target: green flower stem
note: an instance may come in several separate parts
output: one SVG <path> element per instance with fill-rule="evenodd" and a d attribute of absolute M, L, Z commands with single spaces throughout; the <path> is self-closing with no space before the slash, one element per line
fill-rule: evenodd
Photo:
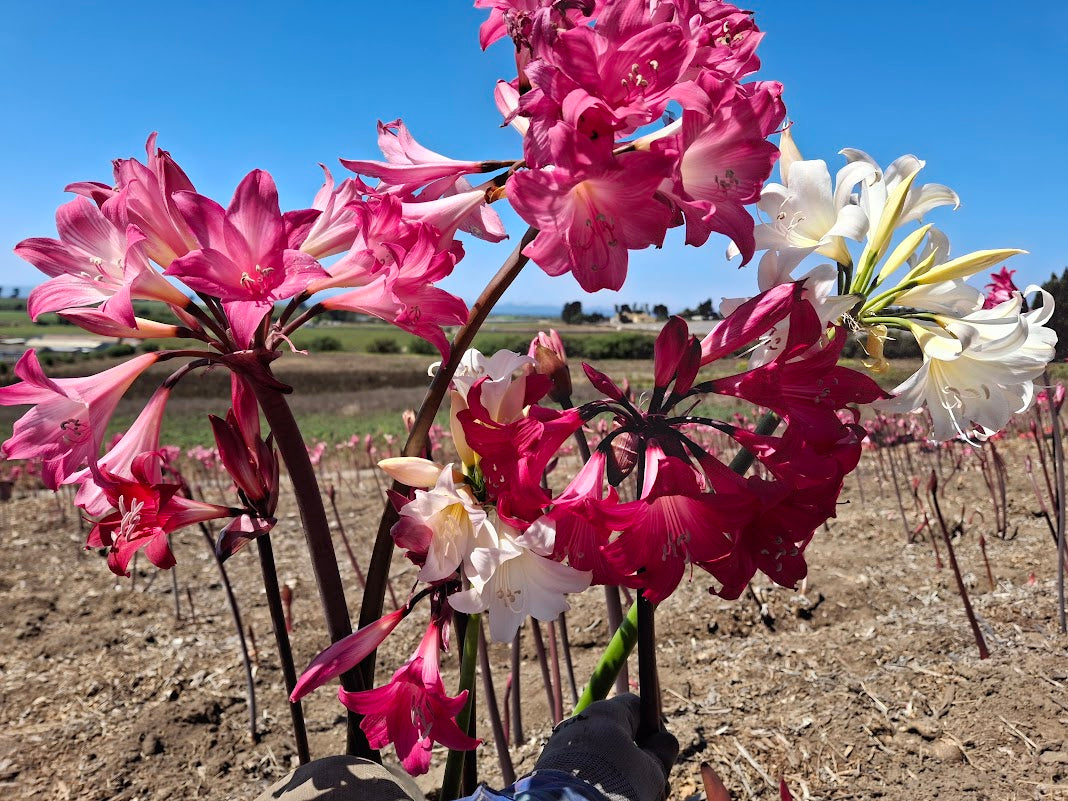
<path fill-rule="evenodd" d="M 599 662 L 592 672 L 588 683 L 575 707 L 573 714 L 578 714 L 595 701 L 605 699 L 623 665 L 632 651 L 637 641 L 638 608 L 636 603 L 631 605 L 626 616 L 613 636 Z"/>
<path fill-rule="evenodd" d="M 457 622 L 464 621 L 463 647 L 458 692 L 468 691 L 467 701 L 456 718 L 456 722 L 461 731 L 468 732 L 473 712 L 475 671 L 479 646 L 480 614 L 457 616 Z M 450 750 L 447 757 L 441 791 L 439 797 L 443 801 L 452 801 L 460 797 L 460 785 L 466 755 L 465 751 Z"/>
<path fill-rule="evenodd" d="M 596 701 L 604 699 L 638 640 L 638 603 L 631 605 L 626 616 L 614 635 L 594 670 L 572 714 L 577 714 Z M 731 470 L 741 475 L 747 471 L 755 459 L 754 454 L 742 448 L 729 465 Z M 771 435 L 780 424 L 780 417 L 773 412 L 766 412 L 757 425 L 754 433 L 761 435 Z"/>

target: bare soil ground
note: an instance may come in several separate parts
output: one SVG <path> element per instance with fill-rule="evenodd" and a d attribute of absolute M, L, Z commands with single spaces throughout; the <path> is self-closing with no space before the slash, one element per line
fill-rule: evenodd
<path fill-rule="evenodd" d="M 709 761 L 736 798 L 775 799 L 780 775 L 800 799 L 902 798 L 962 800 L 1068 798 L 1068 662 L 1056 619 L 1055 552 L 1019 465 L 1023 443 L 1009 445 L 1011 519 L 1019 534 L 1006 542 L 986 534 L 996 587 L 989 588 L 976 540 L 983 523 L 977 521 L 956 545 L 992 656 L 980 661 L 948 568 L 937 570 L 930 543 L 906 544 L 893 495 L 876 481 L 875 460 L 865 462 L 865 504 L 851 479 L 839 518 L 817 536 L 809 551 L 810 577 L 801 592 L 756 584 L 767 622 L 754 598 L 728 604 L 708 594 L 706 577 L 699 573 L 657 612 L 665 711 L 683 749 L 672 777 L 672 799 L 702 798 L 698 764 Z M 238 554 L 229 565 L 243 614 L 256 639 L 257 742 L 250 739 L 242 662 L 214 563 L 199 533 L 190 530 L 175 537 L 180 618 L 176 618 L 170 575 L 142 567 L 134 582 L 114 578 L 98 553 L 83 550 L 84 535 L 66 499 L 21 489 L 0 511 L 0 798 L 99 801 L 106 799 L 251 799 L 295 764 L 280 672 L 253 548 Z M 289 512 L 273 534 L 281 579 L 293 585 L 294 645 L 299 669 L 327 644 L 296 513 Z M 531 767 L 550 728 L 544 691 L 528 633 L 521 677 L 527 744 L 511 749 L 520 772 Z M 580 596 L 568 617 L 571 644 L 581 682 L 608 638 L 600 588 Z M 366 476 L 339 491 L 346 528 L 366 561 L 381 505 L 373 481 Z M 329 688 L 311 695 L 305 707 L 314 756 L 344 749 L 343 710 Z M 992 521 L 986 488 L 971 468 L 946 488 L 947 509 L 979 509 Z M 379 681 L 405 660 L 423 631 L 416 614 L 387 642 L 380 656 Z M 479 751 L 480 775 L 492 784 L 500 779 L 491 742 Z M 497 694 L 503 695 L 508 655 L 502 647 L 493 651 Z M 398 558 L 393 566 L 398 593 L 410 587 L 413 572 Z M 357 589 L 352 569 L 342 564 L 355 616 Z M 440 775 L 443 753 L 421 784 L 428 790 Z M 478 732 L 490 730 L 482 712 Z"/>

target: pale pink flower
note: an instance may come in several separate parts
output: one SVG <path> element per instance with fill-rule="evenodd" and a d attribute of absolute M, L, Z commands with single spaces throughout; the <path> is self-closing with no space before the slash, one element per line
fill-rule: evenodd
<path fill-rule="evenodd" d="M 27 351 L 16 364 L 14 371 L 22 382 L 0 388 L 0 406 L 34 404 L 33 408 L 14 424 L 13 436 L 3 444 L 2 453 L 5 459 L 39 458 L 43 460 L 42 479 L 46 486 L 54 490 L 69 476 L 97 456 L 109 421 L 120 398 L 139 375 L 158 360 L 159 354 L 152 353 L 141 355 L 99 374 L 83 378 L 50 379 L 44 375 L 35 352 Z"/>
<path fill-rule="evenodd" d="M 99 305 L 101 312 L 128 326 L 135 325 L 131 298 L 158 300 L 183 307 L 189 300 L 168 282 L 149 264 L 144 251 L 144 236 L 136 228 L 118 228 L 89 200 L 80 197 L 60 206 L 56 214 L 56 224 L 60 239 L 32 238 L 24 240 L 15 247 L 15 254 L 29 262 L 51 278 L 30 293 L 27 310 L 35 320 L 43 313 L 85 306 Z"/>

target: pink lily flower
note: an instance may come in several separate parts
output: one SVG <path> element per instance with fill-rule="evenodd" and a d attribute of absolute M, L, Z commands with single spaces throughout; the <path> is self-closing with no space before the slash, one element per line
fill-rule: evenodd
<path fill-rule="evenodd" d="M 428 207 L 433 204 L 404 204 L 391 196 L 378 196 L 349 204 L 356 217 L 358 234 L 349 253 L 330 267 L 330 276 L 309 285 L 309 291 L 315 292 L 326 288 L 355 287 L 352 291 L 326 298 L 321 302 L 325 308 L 355 311 L 373 315 L 425 339 L 435 345 L 446 359 L 449 344 L 441 326 L 461 324 L 467 320 L 468 309 L 461 299 L 435 286 L 436 282 L 449 275 L 463 252 L 460 244 L 445 238 L 432 223 L 408 220 L 409 207 Z M 455 223 L 463 214 L 451 218 Z"/>
<path fill-rule="evenodd" d="M 701 361 L 702 367 L 724 357 L 753 342 L 780 322 L 790 316 L 795 307 L 802 302 L 803 286 L 798 282 L 778 285 L 744 302 L 701 341 L 702 355 Z"/>
<path fill-rule="evenodd" d="M 131 298 L 158 300 L 180 306 L 188 304 L 188 298 L 170 284 L 148 263 L 144 250 L 144 236 L 135 228 L 116 227 L 89 199 L 77 198 L 60 206 L 56 214 L 56 226 L 61 239 L 33 238 L 24 240 L 15 247 L 15 253 L 49 276 L 50 280 L 31 291 L 26 308 L 34 321 L 43 313 L 99 304 L 101 312 L 129 326 L 135 325 Z"/>
<path fill-rule="evenodd" d="M 258 408 L 254 426 L 250 425 L 247 416 L 242 419 L 235 406 L 228 411 L 225 420 L 209 414 L 220 460 L 226 472 L 232 479 L 248 508 L 255 511 L 255 516 L 247 515 L 233 522 L 221 533 L 216 550 L 223 559 L 229 558 L 256 537 L 268 532 L 273 526 L 278 497 L 280 463 L 273 447 L 273 437 L 269 435 L 266 441 L 259 438 Z M 241 380 L 235 377 L 235 384 Z"/>
<path fill-rule="evenodd" d="M 483 162 L 454 160 L 425 148 L 416 141 L 404 123 L 399 119 L 388 123 L 378 122 L 378 144 L 386 158 L 385 162 L 376 161 L 341 159 L 341 163 L 348 169 L 358 174 L 379 178 L 387 187 L 399 189 L 402 194 L 408 194 L 431 182 L 446 178 L 454 179 L 462 175 L 483 172 Z"/>
<path fill-rule="evenodd" d="M 489 17 L 482 23 L 479 34 L 480 44 L 483 50 L 506 35 L 516 40 L 517 48 L 523 31 L 531 25 L 531 18 L 539 14 L 547 14 L 554 25 L 570 27 L 597 16 L 607 0 L 568 0 L 564 3 L 557 0 L 475 0 L 475 7 L 491 9 Z"/>
<path fill-rule="evenodd" d="M 1013 281 L 1013 276 L 1016 271 L 1002 267 L 1000 271 L 991 274 L 991 281 L 984 287 L 986 291 L 983 309 L 991 309 L 1003 302 L 1013 299 L 1013 294 L 1020 291 Z"/>
<path fill-rule="evenodd" d="M 400 119 L 391 122 L 378 124 L 378 142 L 387 162 L 372 161 L 340 160 L 345 167 L 359 174 L 378 178 L 382 182 L 377 191 L 396 195 L 407 201 L 425 202 L 470 193 L 473 187 L 463 175 L 490 172 L 508 166 L 506 162 L 462 161 L 448 158 L 418 144 Z M 508 236 L 498 215 L 488 206 L 483 195 L 463 216 L 457 224 L 458 228 L 486 241 L 499 242 Z"/>
<path fill-rule="evenodd" d="M 532 128 L 554 106 L 559 110 L 555 116 L 576 127 L 583 118 L 599 129 L 606 125 L 609 132 L 629 133 L 659 118 L 674 95 L 676 87 L 695 54 L 696 47 L 682 27 L 666 19 L 667 4 L 651 12 L 646 0 L 621 0 L 608 6 L 595 27 L 580 25 L 557 33 L 548 47 L 536 49 L 536 58 L 526 68 L 534 89 L 521 100 L 520 107 L 532 116 Z"/>
<path fill-rule="evenodd" d="M 540 384 L 540 394 L 534 396 L 525 414 L 514 421 L 497 422 L 481 400 L 482 388 L 487 379 L 479 379 L 467 393 L 468 408 L 457 413 L 468 445 L 481 457 L 480 464 L 486 484 L 488 502 L 496 503 L 499 517 L 521 528 L 538 518 L 551 499 L 541 485 L 543 473 L 562 445 L 583 424 L 579 410 L 573 408 L 560 412 L 533 404 L 533 400 L 544 395 L 549 383 L 545 377 L 534 374 L 526 377 L 528 390 Z"/>
<path fill-rule="evenodd" d="M 797 423 L 805 432 L 805 438 L 816 443 L 834 443 L 841 435 L 842 424 L 835 412 L 852 404 L 867 404 L 890 396 L 868 376 L 837 364 L 846 339 L 844 329 L 840 328 L 823 348 L 812 350 L 822 336 L 815 310 L 804 300 L 801 305 L 792 315 L 787 347 L 774 360 L 746 372 L 713 380 L 708 384 L 712 392 L 741 398 L 775 411 L 792 424 Z"/>
<path fill-rule="evenodd" d="M 609 487 L 606 496 L 604 490 L 606 454 L 596 449 L 587 463 L 560 495 L 554 499 L 550 517 L 556 522 L 556 534 L 552 558 L 559 561 L 566 557 L 569 565 L 575 569 L 592 571 L 591 583 L 616 585 L 624 582 L 624 576 L 606 557 L 604 553 L 613 532 L 621 531 L 632 525 L 643 509 L 640 501 L 620 505 L 615 488 Z"/>
<path fill-rule="evenodd" d="M 760 61 L 756 54 L 756 50 L 764 35 L 757 26 L 752 13 L 725 2 L 708 2 L 704 0 L 672 0 L 675 11 L 674 21 L 688 31 L 690 39 L 696 44 L 696 50 L 690 68 L 684 77 L 691 78 L 701 71 L 708 70 L 734 80 L 738 80 L 757 71 L 760 67 Z"/>
<path fill-rule="evenodd" d="M 147 166 L 133 159 L 115 161 L 115 177 L 119 190 L 115 196 L 105 203 L 102 210 L 118 224 L 135 226 L 145 234 L 148 256 L 165 269 L 176 259 L 196 248 L 196 241 L 190 227 L 181 214 L 174 198 L 174 192 L 195 192 L 192 182 L 172 158 L 170 153 L 156 147 L 157 133 L 152 133 L 146 142 Z"/>
<path fill-rule="evenodd" d="M 439 657 L 441 634 L 437 623 L 432 622 L 413 657 L 394 674 L 389 684 L 364 692 L 348 692 L 340 688 L 338 697 L 347 708 L 364 716 L 361 726 L 372 748 L 380 748 L 392 742 L 405 770 L 411 775 L 421 775 L 429 769 L 431 750 L 435 741 L 453 750 L 472 750 L 481 744 L 481 740 L 470 737 L 456 725 L 455 717 L 467 702 L 467 690 L 453 698 L 446 694 L 440 674 Z"/>
<path fill-rule="evenodd" d="M 177 495 L 180 485 L 160 483 L 158 479 L 160 454 L 145 453 L 136 458 L 131 465 L 132 479 L 110 475 L 105 469 L 94 468 L 94 480 L 105 495 L 113 511 L 95 523 L 87 539 L 87 548 L 109 548 L 108 567 L 118 575 L 129 575 L 128 566 L 137 550 L 144 549 L 149 562 L 164 570 L 176 564 L 167 536 L 176 530 L 195 523 L 231 516 L 234 511 L 226 507 L 191 500 Z"/>
<path fill-rule="evenodd" d="M 109 421 L 120 398 L 139 375 L 159 359 L 159 354 L 152 353 L 141 355 L 99 374 L 83 378 L 50 379 L 44 375 L 35 352 L 27 351 L 15 365 L 14 372 L 21 379 L 20 383 L 0 388 L 0 406 L 35 404 L 33 408 L 14 424 L 13 436 L 4 443 L 0 453 L 7 459 L 43 459 L 42 482 L 53 491 L 72 474 L 97 456 Z"/>
<path fill-rule="evenodd" d="M 662 155 L 646 151 L 625 153 L 617 157 L 573 132 L 570 138 L 574 147 L 562 147 L 560 158 L 552 170 L 537 169 L 514 174 L 507 184 L 509 201 L 521 218 L 539 229 L 539 234 L 523 251 L 552 277 L 571 271 L 583 289 L 591 293 L 604 288 L 619 290 L 626 279 L 629 250 L 661 245 L 672 220 L 671 209 L 654 196 L 671 167 L 671 160 Z"/>
<path fill-rule="evenodd" d="M 785 109 L 780 99 L 782 88 L 780 84 L 768 82 L 742 87 L 705 73 L 692 88 L 686 101 L 680 133 L 669 139 L 658 140 L 653 146 L 657 151 L 679 155 L 672 197 L 687 218 L 687 245 L 702 246 L 714 230 L 729 237 L 748 263 L 755 250 L 754 219 L 745 206 L 757 202 L 779 154 L 777 147 L 766 139 L 783 120 Z"/>
<path fill-rule="evenodd" d="M 149 258 L 165 268 L 176 258 L 186 254 L 197 246 L 192 233 L 179 212 L 172 197 L 174 192 L 195 190 L 193 184 L 167 151 L 156 148 L 157 133 L 151 133 L 146 142 L 147 166 L 134 159 L 119 159 L 114 162 L 114 176 L 116 188 L 94 182 L 79 182 L 67 186 L 66 190 L 87 197 L 99 206 L 104 214 L 121 230 L 133 224 L 146 238 L 146 251 Z"/>
<path fill-rule="evenodd" d="M 358 232 L 356 216 L 349 206 L 368 190 L 358 179 L 349 178 L 336 185 L 328 168 L 321 164 L 324 174 L 324 183 L 314 199 L 312 209 L 285 213 L 283 217 L 286 225 L 288 246 L 320 259 L 340 253 L 352 247 Z"/>
<path fill-rule="evenodd" d="M 160 433 L 163 417 L 171 392 L 170 387 L 162 386 L 153 395 L 130 427 L 97 463 L 98 468 L 105 470 L 110 476 L 127 480 L 133 480 L 133 464 L 137 458 L 146 453 L 154 453 L 160 451 Z M 113 507 L 104 491 L 95 481 L 90 467 L 70 475 L 63 483 L 79 485 L 74 503 L 91 515 L 102 515 Z M 158 461 L 147 463 L 147 469 L 155 471 L 149 476 L 153 483 L 162 482 L 162 474 Z"/>
<path fill-rule="evenodd" d="M 269 173 L 254 169 L 240 183 L 228 208 L 224 209 L 212 199 L 190 192 L 178 192 L 174 196 L 178 208 L 194 233 L 201 247 L 172 262 L 164 274 L 178 278 L 191 288 L 217 297 L 221 300 L 231 326 L 236 345 L 240 348 L 248 347 L 264 317 L 277 302 L 288 299 L 305 290 L 312 282 L 326 277 L 326 273 L 312 256 L 289 248 L 275 184 Z"/>
<path fill-rule="evenodd" d="M 687 563 L 710 564 L 730 553 L 731 543 L 726 534 L 734 513 L 749 504 L 749 499 L 742 495 L 703 492 L 694 468 L 680 459 L 667 456 L 654 441 L 647 445 L 645 482 L 641 490 L 641 510 L 613 542 L 604 549 L 605 557 L 623 575 L 633 575 L 630 586 L 640 586 L 649 600 L 656 604 L 669 597 L 681 581 Z"/>

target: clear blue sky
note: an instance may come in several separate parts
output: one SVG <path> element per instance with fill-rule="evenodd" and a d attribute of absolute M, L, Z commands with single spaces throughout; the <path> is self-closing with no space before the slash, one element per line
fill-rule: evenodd
<path fill-rule="evenodd" d="M 485 14 L 463 0 L 410 0 L 406 3 L 241 1 L 129 2 L 88 3 L 57 0 L 6 5 L 0 33 L 0 181 L 5 188 L 0 210 L 0 285 L 33 285 L 39 274 L 11 253 L 12 245 L 27 236 L 54 236 L 54 209 L 64 200 L 63 185 L 76 180 L 110 180 L 110 159 L 143 154 L 144 139 L 153 129 L 202 191 L 225 203 L 243 174 L 256 167 L 272 171 L 281 189 L 283 207 L 306 208 L 319 184 L 318 161 L 335 167 L 337 157 L 376 158 L 375 121 L 403 117 L 423 145 L 463 158 L 510 158 L 519 152 L 512 130 L 500 130 L 491 92 L 497 77 L 511 77 L 509 45 L 501 42 L 484 55 L 477 46 L 477 27 Z M 803 155 L 841 165 L 840 147 L 865 149 L 885 164 L 906 151 L 927 159 L 926 180 L 949 184 L 963 197 L 960 211 L 939 210 L 930 218 L 948 232 L 956 253 L 988 247 L 1023 247 L 1031 252 L 1013 263 L 1023 281 L 1044 279 L 1068 265 L 1062 180 L 1068 125 L 1068 9 L 1058 0 L 1039 0 L 1018 8 L 987 0 L 804 3 L 786 0 L 748 2 L 767 34 L 761 49 L 764 77 L 780 80 Z M 676 236 L 663 251 L 633 254 L 629 280 L 618 297 L 606 292 L 586 297 L 570 277 L 549 279 L 532 265 L 505 300 L 554 305 L 579 298 L 589 307 L 632 301 L 665 302 L 674 310 L 706 298 L 750 294 L 756 277 L 725 262 L 721 238 L 700 250 L 683 248 Z M 447 287 L 471 300 L 512 247 L 473 245 Z M 505 221 L 517 239 L 523 225 L 509 214 Z"/>

